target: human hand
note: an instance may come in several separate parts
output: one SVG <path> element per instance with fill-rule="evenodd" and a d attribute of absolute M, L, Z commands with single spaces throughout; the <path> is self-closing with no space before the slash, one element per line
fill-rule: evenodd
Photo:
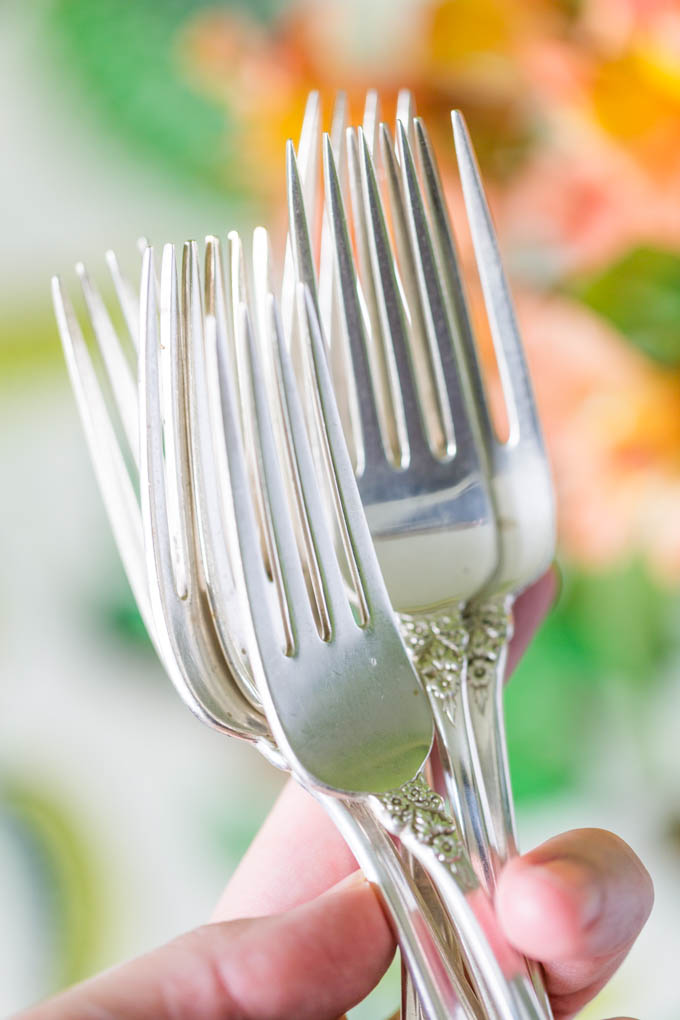
<path fill-rule="evenodd" d="M 367 995 L 387 968 L 394 950 L 393 935 L 374 892 L 355 870 L 357 864 L 320 805 L 292 781 L 286 788 L 227 887 L 210 924 L 22 1014 L 20 1020 L 73 1020 L 108 1017 L 118 1020 L 244 1020 L 333 1020 Z M 543 963 L 556 1020 L 566 1020 L 590 1000 L 620 965 L 650 912 L 653 896 L 650 877 L 631 849 L 613 834 L 597 830 L 579 830 L 557 837 L 507 865 L 498 883 L 497 912 L 510 943 Z M 516 634 L 509 659 L 512 669 L 553 599 L 555 578 L 548 574 L 516 602 Z"/>

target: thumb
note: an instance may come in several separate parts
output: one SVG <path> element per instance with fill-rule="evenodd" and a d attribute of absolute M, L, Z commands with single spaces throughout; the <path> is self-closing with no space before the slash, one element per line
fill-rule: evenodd
<path fill-rule="evenodd" d="M 201 1020 L 236 1020 L 245 1016 L 255 1020 L 334 1020 L 364 998 L 386 970 L 394 950 L 394 940 L 374 892 L 358 871 L 319 897 L 282 915 L 207 925 L 182 936 L 167 945 L 93 979 L 21 1015 L 15 1020 L 76 1020 L 97 1015 L 115 1016 L 119 1020 Z"/>

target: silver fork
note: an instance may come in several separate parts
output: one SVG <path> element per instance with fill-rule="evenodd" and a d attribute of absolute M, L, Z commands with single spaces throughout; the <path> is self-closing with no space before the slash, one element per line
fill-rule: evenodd
<path fill-rule="evenodd" d="M 357 401 L 359 428 L 354 440 L 360 488 L 374 536 L 380 539 L 385 527 L 385 503 L 393 517 L 402 512 L 392 540 L 403 556 L 404 545 L 419 555 L 423 581 L 419 614 L 404 619 L 421 672 L 431 693 L 451 800 L 456 807 L 472 856 L 487 887 L 492 890 L 496 871 L 516 844 L 503 836 L 514 831 L 501 702 L 508 613 L 507 589 L 516 579 L 519 566 L 527 584 L 551 558 L 551 486 L 526 367 L 493 234 L 469 144 L 459 135 L 458 149 L 468 206 L 511 418 L 511 439 L 501 445 L 491 425 L 452 237 L 438 177 L 422 122 L 413 120 L 410 96 L 402 94 L 398 107 L 398 161 L 385 126 L 377 130 L 376 100 L 371 103 L 371 142 L 360 136 L 361 163 L 353 133 L 349 133 L 352 204 L 357 256 L 350 249 L 344 211 L 346 203 L 335 164 L 339 146 L 324 138 L 326 210 L 336 252 L 337 278 L 344 307 L 344 321 L 325 312 L 332 347 L 348 342 L 359 396 Z M 492 504 L 488 497 L 484 508 L 498 523 L 498 560 L 492 578 L 471 577 L 466 588 L 454 577 L 443 581 L 458 604 L 444 613 L 423 616 L 422 607 L 443 601 L 442 579 L 427 574 L 442 568 L 437 553 L 408 533 L 422 524 L 407 501 L 426 503 L 436 491 L 437 470 L 431 470 L 432 456 L 417 460 L 426 483 L 414 469 L 411 449 L 407 468 L 380 476 L 372 463 L 364 463 L 366 446 L 384 468 L 389 459 L 379 417 L 382 380 L 377 380 L 367 335 L 379 333 L 383 346 L 393 344 L 403 404 L 417 408 L 411 424 L 401 431 L 410 443 L 415 426 L 426 432 L 426 396 L 418 391 L 414 367 L 418 350 L 445 357 L 429 370 L 436 383 L 438 366 L 454 410 L 471 418 L 467 433 L 455 421 L 455 462 L 467 443 L 474 442 L 491 485 Z M 434 523 L 443 556 L 455 533 L 469 543 L 473 533 L 461 505 L 451 500 Z M 389 238 L 371 154 L 378 140 L 390 199 L 394 239 Z M 298 271 L 306 281 L 314 278 L 303 222 L 295 202 L 289 203 L 298 238 Z M 467 386 L 468 408 L 462 404 L 460 388 L 453 391 L 445 359 L 454 357 Z M 397 608 L 407 609 L 398 568 L 396 577 L 387 569 L 386 579 Z M 461 751 L 474 770 L 475 784 L 461 788 Z M 408 135 L 418 152 L 429 217 L 425 209 Z M 522 488 L 530 478 L 537 491 L 537 508 L 533 510 Z M 476 788 L 484 815 L 483 825 L 468 805 Z M 546 1014 L 551 1013 L 537 967 L 533 969 Z M 411 364 L 404 354 L 403 321 L 408 321 Z M 371 295 L 362 320 L 361 287 Z M 503 592 L 501 598 L 476 597 L 481 590 Z M 320 291 L 333 285 L 321 279 Z M 355 261 L 362 284 L 356 284 Z"/>
<path fill-rule="evenodd" d="M 555 518 L 552 479 L 526 359 L 479 171 L 462 114 L 454 110 L 452 124 L 461 183 L 487 314 L 499 368 L 509 427 L 508 439 L 500 441 L 492 421 L 463 285 L 456 246 L 434 156 L 423 121 L 417 117 L 408 122 L 420 165 L 422 185 L 429 213 L 432 244 L 443 277 L 451 319 L 455 323 L 481 435 L 497 524 L 499 557 L 496 570 L 480 594 L 467 601 L 463 614 L 468 633 L 467 657 L 468 727 L 475 748 L 476 786 L 484 792 L 483 805 L 494 879 L 507 860 L 518 853 L 518 847 L 503 709 L 503 692 L 508 646 L 513 633 L 512 607 L 516 594 L 546 571 L 555 553 Z M 547 1015 L 552 1015 L 539 966 L 531 963 L 531 974 Z"/>
<path fill-rule="evenodd" d="M 230 545 L 221 518 L 215 459 L 219 462 L 219 433 L 213 430 L 208 416 L 209 392 L 202 338 L 201 303 L 195 245 L 184 246 L 181 295 L 174 282 L 174 254 L 171 248 L 165 250 L 162 276 L 163 308 L 160 318 L 167 359 L 163 411 L 155 382 L 143 387 L 142 409 L 146 424 L 142 445 L 140 480 L 145 511 L 142 515 L 99 382 L 74 312 L 57 279 L 52 282 L 55 308 L 70 374 L 102 494 L 131 587 L 161 661 L 184 700 L 200 718 L 228 734 L 251 742 L 277 767 L 286 768 L 263 715 L 241 695 L 254 684 L 244 651 L 248 612 L 231 596 L 227 647 L 239 650 L 236 659 L 227 658 L 214 622 L 217 610 L 224 611 L 224 597 L 233 591 L 232 563 L 224 558 Z M 316 794 L 343 832 L 369 879 L 378 885 L 391 915 L 399 941 L 429 1015 L 440 1018 L 453 1015 L 455 1008 L 454 986 L 468 1016 L 482 1018 L 464 974 L 435 947 L 420 915 L 431 918 L 417 891 L 403 874 L 393 844 L 362 804 L 329 797 L 317 790 Z M 81 266 L 77 267 L 91 322 L 104 359 L 132 457 L 138 462 L 137 397 L 128 362 L 100 295 Z M 223 331 L 226 319 L 218 241 L 209 238 L 206 253 L 206 284 L 208 305 L 214 317 L 218 307 Z M 122 276 L 112 252 L 106 255 L 134 347 L 138 342 L 138 302 Z M 158 347 L 146 344 L 147 359 L 153 379 L 158 380 Z M 185 496 L 182 501 L 168 494 L 174 485 Z M 166 491 L 176 514 L 163 508 Z M 143 532 L 150 555 L 144 563 Z M 189 404 L 190 426 L 182 411 Z M 165 433 L 166 466 L 161 460 Z M 178 564 L 177 549 L 183 552 L 183 563 Z"/>
<path fill-rule="evenodd" d="M 307 355 L 308 379 L 317 415 L 318 443 L 322 450 L 359 609 L 360 622 L 352 614 L 331 533 L 326 524 L 321 477 L 315 468 L 291 364 L 272 295 L 266 347 L 274 356 L 297 513 L 301 516 L 316 606 L 314 614 L 296 544 L 292 510 L 271 425 L 268 391 L 246 305 L 242 309 L 241 329 L 248 355 L 248 378 L 239 383 L 252 388 L 260 491 L 253 497 L 241 439 L 236 397 L 224 360 L 220 362 L 220 381 L 233 511 L 256 641 L 251 660 L 271 728 L 294 773 L 306 783 L 362 799 L 402 842 L 432 877 L 448 906 L 478 993 L 491 1016 L 539 1016 L 540 1012 L 530 980 L 494 922 L 492 909 L 442 812 L 442 801 L 420 777 L 426 748 L 417 736 L 420 707 L 409 659 L 400 640 L 373 547 L 342 432 L 313 300 L 303 284 L 298 291 L 298 326 Z M 483 936 L 469 903 L 475 897 L 504 959 L 508 983 Z M 269 575 L 264 567 L 253 503 L 267 506 Z M 426 817 L 433 807 L 438 818 Z M 215 329 L 208 315 L 206 328 Z M 448 828 L 440 840 L 441 824 Z"/>
<path fill-rule="evenodd" d="M 326 209 L 334 251 L 342 319 L 328 322 L 331 349 L 346 340 L 350 353 L 357 429 L 353 437 L 359 488 L 388 590 L 401 616 L 406 640 L 414 654 L 439 732 L 446 734 L 447 790 L 477 872 L 491 885 L 488 840 L 474 782 L 474 752 L 465 727 L 464 653 L 467 636 L 462 619 L 462 604 L 478 592 L 493 573 L 497 558 L 495 521 L 483 463 L 455 361 L 453 339 L 437 275 L 420 273 L 438 307 L 429 350 L 419 351 L 440 372 L 452 397 L 448 411 L 456 440 L 438 455 L 431 450 L 411 355 L 410 324 L 367 139 L 361 130 L 347 133 L 349 174 L 352 185 L 354 231 L 365 251 L 363 287 L 357 277 L 340 181 L 329 137 L 324 138 Z M 304 199 L 292 148 L 289 144 L 288 167 L 291 231 L 298 275 L 312 289 L 316 278 L 304 208 Z M 395 365 L 383 387 L 390 385 L 400 439 L 397 464 L 391 453 L 375 377 L 376 345 L 384 351 L 383 363 Z M 431 304 L 423 300 L 422 322 Z M 421 230 L 420 241 L 424 247 L 428 240 Z M 431 610 L 444 602 L 445 612 Z"/>
<path fill-rule="evenodd" d="M 468 658 L 468 683 L 472 691 L 470 715 L 488 807 L 487 825 L 499 868 L 518 850 L 504 723 L 502 695 L 508 642 L 512 633 L 512 606 L 515 595 L 546 571 L 555 554 L 555 518 L 553 485 L 531 381 L 495 234 L 465 122 L 459 112 L 452 113 L 452 123 L 462 187 L 489 322 L 497 356 L 509 423 L 509 436 L 505 442 L 500 442 L 491 422 L 462 290 L 457 311 L 481 421 L 499 535 L 499 563 L 482 596 L 467 603 L 465 616 L 470 635 Z M 433 219 L 439 218 L 437 231 L 442 247 L 440 261 L 450 266 L 453 286 L 456 261 L 450 257 L 452 236 L 445 205 L 436 192 L 437 172 L 431 174 Z M 417 122 L 416 131 L 425 166 L 430 150 L 422 122 Z"/>

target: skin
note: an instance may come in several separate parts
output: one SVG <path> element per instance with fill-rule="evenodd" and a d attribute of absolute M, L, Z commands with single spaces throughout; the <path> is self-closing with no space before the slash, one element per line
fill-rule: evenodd
<path fill-rule="evenodd" d="M 146 955 L 122 965 L 19 1015 L 24 1020 L 227 1020 L 335 1020 L 368 994 L 387 968 L 394 952 L 394 939 L 375 892 L 356 870 L 356 863 L 320 806 L 291 781 L 285 788 L 220 899 L 210 923 Z M 496 902 L 497 916 L 510 942 L 527 955 L 542 961 L 556 1020 L 571 1018 L 602 988 L 624 959 L 650 913 L 654 896 L 650 876 L 632 850 L 614 834 L 596 829 L 580 829 L 558 836 L 507 865 L 499 880 Z M 556 579 L 552 571 L 525 593 L 516 603 L 516 633 L 508 660 L 511 671 L 555 597 Z"/>

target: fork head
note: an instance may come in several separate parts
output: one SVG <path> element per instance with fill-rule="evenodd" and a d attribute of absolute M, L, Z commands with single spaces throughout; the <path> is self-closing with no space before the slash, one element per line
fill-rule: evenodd
<path fill-rule="evenodd" d="M 454 139 L 465 204 L 488 318 L 497 358 L 509 426 L 509 437 L 501 443 L 491 426 L 488 408 L 484 408 L 487 459 L 499 529 L 499 562 L 492 581 L 493 590 L 521 589 L 534 580 L 548 567 L 555 554 L 555 513 L 553 485 L 529 371 L 491 217 L 482 186 L 479 171 L 464 120 L 460 112 L 454 110 L 452 117 Z M 424 159 L 429 148 L 422 124 L 418 132 Z"/>
<path fill-rule="evenodd" d="M 385 443 L 385 412 L 395 414 L 401 439 L 413 430 L 403 422 L 404 392 L 420 396 L 420 417 L 430 438 L 438 437 L 439 447 L 466 451 L 471 436 L 487 478 L 486 508 L 492 503 L 497 530 L 494 568 L 483 579 L 483 565 L 488 566 L 493 542 L 479 532 L 486 554 L 472 550 L 479 569 L 470 571 L 464 556 L 458 590 L 473 595 L 476 583 L 487 590 L 519 589 L 539 575 L 554 555 L 555 532 L 552 484 L 526 361 L 471 145 L 460 113 L 453 115 L 456 146 L 465 199 L 511 427 L 507 441 L 500 441 L 491 419 L 453 233 L 433 152 L 422 120 L 416 117 L 412 94 L 403 89 L 397 102 L 396 153 L 385 124 L 380 125 L 379 98 L 374 92 L 367 95 L 362 147 L 351 130 L 344 147 L 335 126 L 335 140 L 324 139 L 326 219 L 320 254 L 320 308 L 332 349 L 349 345 L 356 391 L 354 406 L 363 412 L 344 415 L 345 429 L 359 438 L 356 461 L 362 495 L 369 508 L 369 521 L 382 553 L 381 520 L 376 521 L 368 476 L 381 478 L 370 461 L 378 462 Z M 376 263 L 388 264 L 391 246 L 398 304 L 401 297 L 417 386 L 408 379 L 404 363 L 392 361 L 391 383 L 386 386 L 375 349 L 404 347 L 393 327 L 385 328 Z M 459 405 L 459 396 L 451 384 L 458 375 L 471 424 L 468 431 L 447 414 L 447 407 Z M 370 160 L 361 165 L 362 148 L 375 161 L 380 160 L 385 195 L 382 211 L 380 188 L 371 185 Z M 401 609 L 399 565 L 386 572 L 389 588 Z M 327 295 L 334 285 L 342 292 L 343 317 L 334 312 Z M 328 248 L 335 248 L 338 282 L 330 280 Z M 355 245 L 352 253 L 343 221 L 352 221 Z M 428 578 L 421 599 L 428 600 L 438 584 Z M 386 282 L 381 289 L 395 303 L 395 289 Z M 392 232 L 386 244 L 384 223 L 386 208 Z M 309 140 L 300 155 L 306 174 Z M 423 472 L 432 477 L 430 464 L 419 458 Z M 431 562 L 432 551 L 425 547 L 418 551 Z M 298 261 L 310 275 L 309 260 Z M 352 196 L 352 216 L 347 215 L 350 191 Z M 385 396 L 391 384 L 396 400 Z M 341 389 L 348 384 L 339 378 L 335 384 Z M 447 551 L 442 542 L 441 555 L 446 563 Z M 438 352 L 430 338 L 438 336 Z M 390 492 L 390 478 L 381 489 Z M 462 457 L 457 465 L 464 476 Z M 366 459 L 366 441 L 372 444 Z M 409 540 L 406 549 L 417 547 Z"/>
<path fill-rule="evenodd" d="M 52 282 L 55 310 L 66 359 L 97 478 L 127 576 L 144 621 L 163 666 L 185 702 L 204 721 L 233 735 L 257 742 L 270 759 L 277 761 L 265 719 L 244 695 L 234 677 L 234 663 L 227 658 L 213 623 L 213 615 L 207 603 L 203 570 L 188 553 L 196 547 L 195 518 L 190 510 L 173 520 L 167 492 L 175 478 L 184 494 L 190 478 L 186 441 L 186 422 L 173 411 L 173 399 L 179 408 L 185 389 L 178 329 L 179 303 L 187 304 L 170 282 L 173 260 L 166 254 L 162 280 L 164 300 L 161 333 L 169 343 L 164 408 L 159 386 L 159 326 L 151 251 L 145 256 L 142 330 L 143 362 L 140 366 L 143 383 L 139 405 L 126 354 L 101 295 L 81 264 L 77 268 L 92 329 L 101 354 L 131 456 L 126 457 L 75 312 L 57 277 Z M 120 271 L 113 252 L 106 255 L 133 352 L 140 338 L 138 301 Z M 144 521 L 135 489 L 138 481 L 145 503 Z M 143 422 L 141 438 L 129 424 L 139 416 Z M 191 279 L 190 250 L 185 250 L 185 267 Z M 151 492 L 151 479 L 155 478 L 158 486 Z M 127 467 L 131 459 L 133 478 Z"/>
<path fill-rule="evenodd" d="M 392 602 L 399 611 L 419 611 L 475 595 L 493 573 L 497 558 L 495 525 L 482 450 L 465 380 L 459 369 L 455 344 L 407 133 L 398 121 L 398 160 L 389 133 L 383 124 L 377 134 L 391 201 L 388 218 L 368 138 L 362 129 L 348 131 L 346 138 L 352 229 L 357 251 L 351 245 L 346 189 L 342 185 L 330 137 L 323 136 L 325 207 L 341 317 L 325 317 L 330 347 L 346 343 L 350 352 L 358 429 L 352 437 L 360 492 Z M 305 217 L 305 199 L 293 148 L 289 142 L 288 169 L 290 231 L 298 276 L 315 296 L 315 269 Z M 395 239 L 389 234 L 387 219 L 394 224 Z"/>
<path fill-rule="evenodd" d="M 427 703 L 398 634 L 361 505 L 338 416 L 313 298 L 302 287 L 296 294 L 295 312 L 307 370 L 306 385 L 315 399 L 319 447 L 325 456 L 325 479 L 315 464 L 275 298 L 268 294 L 266 313 L 255 317 L 245 302 L 239 310 L 237 343 L 247 355 L 237 366 L 218 336 L 216 317 L 207 309 L 206 335 L 216 348 L 231 505 L 239 556 L 250 608 L 254 640 L 250 658 L 273 735 L 291 767 L 305 782 L 352 794 L 386 791 L 411 778 L 423 764 L 432 741 L 432 722 Z M 330 484 L 337 520 L 356 586 L 360 619 L 355 617 L 335 549 L 322 489 Z M 272 423 L 271 396 L 261 352 L 272 359 L 278 406 L 276 423 Z M 251 441 L 257 473 L 249 471 L 245 450 Z M 238 390 L 248 394 L 239 411 Z M 267 335 L 257 337 L 258 323 L 263 323 Z M 313 577 L 310 585 L 302 564 Z M 316 605 L 310 589 L 319 595 Z"/>

